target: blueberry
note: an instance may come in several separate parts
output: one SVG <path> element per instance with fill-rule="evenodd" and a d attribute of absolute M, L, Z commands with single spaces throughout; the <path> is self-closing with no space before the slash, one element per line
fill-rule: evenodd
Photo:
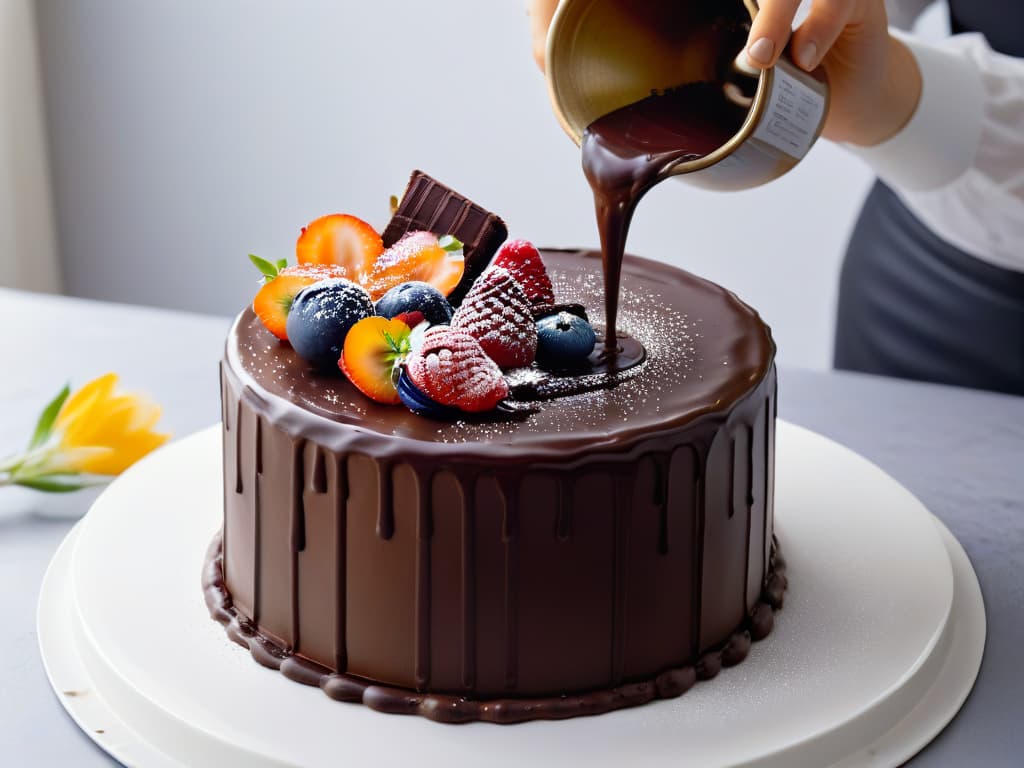
<path fill-rule="evenodd" d="M 358 285 L 345 279 L 327 279 L 307 286 L 296 295 L 288 316 L 286 328 L 289 341 L 297 353 L 314 367 L 326 371 L 336 371 L 346 335 L 351 327 L 360 320 L 373 315 L 373 305 L 368 293 Z"/>
<path fill-rule="evenodd" d="M 376 305 L 376 314 L 389 319 L 408 312 L 420 312 L 428 322 L 434 325 L 445 325 L 450 323 L 453 315 L 453 309 L 443 294 L 428 283 L 416 281 L 401 284 L 391 289 L 380 298 Z"/>
<path fill-rule="evenodd" d="M 459 418 L 462 414 L 458 409 L 435 402 L 413 383 L 403 367 L 399 377 L 396 388 L 400 398 L 405 406 L 417 415 L 442 420 L 451 420 Z"/>
<path fill-rule="evenodd" d="M 596 342 L 596 335 L 588 321 L 569 312 L 564 311 L 557 314 L 542 318 L 536 324 L 538 336 L 536 359 L 538 366 L 547 370 L 560 370 L 576 367 L 585 361 L 594 349 Z"/>

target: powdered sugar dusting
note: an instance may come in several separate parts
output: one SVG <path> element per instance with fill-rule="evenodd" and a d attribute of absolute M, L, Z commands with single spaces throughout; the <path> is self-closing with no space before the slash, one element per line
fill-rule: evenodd
<path fill-rule="evenodd" d="M 579 379 L 561 382 L 536 368 L 522 368 L 506 371 L 506 378 L 510 386 L 551 387 L 544 396 L 556 398 L 541 403 L 539 412 L 524 420 L 489 423 L 459 421 L 437 427 L 437 438 L 439 442 L 456 443 L 510 439 L 516 434 L 558 434 L 607 422 L 610 414 L 623 423 L 627 423 L 639 409 L 661 411 L 661 398 L 690 376 L 698 377 L 696 370 L 702 361 L 700 346 L 702 337 L 700 320 L 674 308 L 661 293 L 634 283 L 625 285 L 620 296 L 619 328 L 637 339 L 647 351 L 647 360 L 637 367 L 613 374 L 592 374 L 593 390 L 559 398 L 558 387 L 582 389 Z M 603 281 L 597 273 L 563 273 L 549 270 L 559 302 L 584 304 L 594 324 L 603 325 Z"/>
<path fill-rule="evenodd" d="M 276 341 L 252 317 L 253 330 L 239 337 L 253 343 L 239 347 L 242 365 L 262 386 L 311 410 L 344 422 L 357 423 L 360 429 L 450 444 L 470 444 L 490 441 L 540 447 L 547 445 L 549 435 L 578 436 L 588 444 L 604 438 L 620 424 L 629 429 L 656 430 L 661 420 L 714 407 L 707 397 L 708 391 L 719 391 L 730 382 L 753 380 L 762 375 L 765 354 L 750 352 L 771 343 L 755 314 L 719 288 L 687 278 L 681 282 L 663 270 L 627 262 L 620 299 L 619 328 L 645 346 L 648 360 L 641 365 L 615 375 L 615 380 L 590 391 L 526 404 L 540 409 L 528 415 L 482 414 L 451 422 L 434 421 L 400 408 L 373 404 L 341 378 L 314 373 L 283 344 Z M 582 304 L 597 327 L 604 325 L 603 286 L 598 258 L 578 252 L 544 253 L 558 302 Z M 502 385 L 546 386 L 546 375 L 530 367 L 508 370 Z M 472 377 L 466 383 L 475 390 L 489 379 Z"/>

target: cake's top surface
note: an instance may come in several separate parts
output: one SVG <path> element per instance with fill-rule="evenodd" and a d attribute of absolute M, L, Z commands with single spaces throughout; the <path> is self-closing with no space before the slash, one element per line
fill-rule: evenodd
<path fill-rule="evenodd" d="M 415 451 L 453 456 L 499 456 L 503 459 L 565 459 L 578 452 L 621 449 L 633 440 L 677 427 L 708 413 L 723 412 L 761 382 L 773 363 L 775 348 L 769 331 L 756 312 L 723 288 L 678 269 L 645 259 L 626 257 L 620 301 L 619 329 L 638 339 L 648 351 L 644 364 L 622 374 L 618 386 L 540 402 L 538 412 L 520 416 L 492 414 L 485 420 L 438 421 L 416 415 L 404 408 L 377 404 L 360 393 L 340 374 L 331 377 L 314 371 L 287 345 L 268 333 L 250 308 L 241 313 L 228 336 L 226 360 L 230 370 L 262 405 L 265 416 L 289 432 L 339 450 L 366 450 L 377 455 Z M 542 253 L 560 301 L 583 304 L 595 323 L 602 323 L 603 291 L 600 254 L 592 251 L 547 251 Z"/>

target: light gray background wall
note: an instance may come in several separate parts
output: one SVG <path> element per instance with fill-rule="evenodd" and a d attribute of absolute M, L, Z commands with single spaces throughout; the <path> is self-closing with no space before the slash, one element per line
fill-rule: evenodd
<path fill-rule="evenodd" d="M 384 226 L 389 195 L 400 193 L 410 170 L 419 166 L 503 215 L 514 234 L 548 245 L 596 245 L 592 205 L 575 146 L 562 134 L 549 110 L 544 84 L 530 57 L 524 6 L 520 0 L 144 0 L 39 0 L 39 32 L 65 287 L 74 295 L 232 315 L 252 298 L 256 276 L 245 255 L 292 256 L 299 227 L 322 213 L 345 210 Z M 745 193 L 713 194 L 670 182 L 654 190 L 637 213 L 629 250 L 695 271 L 729 287 L 760 310 L 775 331 L 783 363 L 813 367 L 829 366 L 837 268 L 855 214 L 871 175 L 840 149 L 822 141 L 798 169 L 775 184 Z"/>

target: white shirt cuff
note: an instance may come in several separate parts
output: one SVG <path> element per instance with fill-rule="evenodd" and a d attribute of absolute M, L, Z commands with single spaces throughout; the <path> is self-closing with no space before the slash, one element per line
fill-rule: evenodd
<path fill-rule="evenodd" d="M 847 149 L 867 162 L 881 179 L 895 189 L 905 191 L 920 191 L 938 188 L 952 182 L 973 165 L 977 147 L 981 134 L 985 109 L 985 91 L 981 73 L 974 61 L 963 52 L 948 50 L 894 30 L 893 34 L 906 44 L 916 59 L 922 76 L 922 92 L 917 108 L 905 127 L 889 140 L 870 147 L 845 145 Z"/>

